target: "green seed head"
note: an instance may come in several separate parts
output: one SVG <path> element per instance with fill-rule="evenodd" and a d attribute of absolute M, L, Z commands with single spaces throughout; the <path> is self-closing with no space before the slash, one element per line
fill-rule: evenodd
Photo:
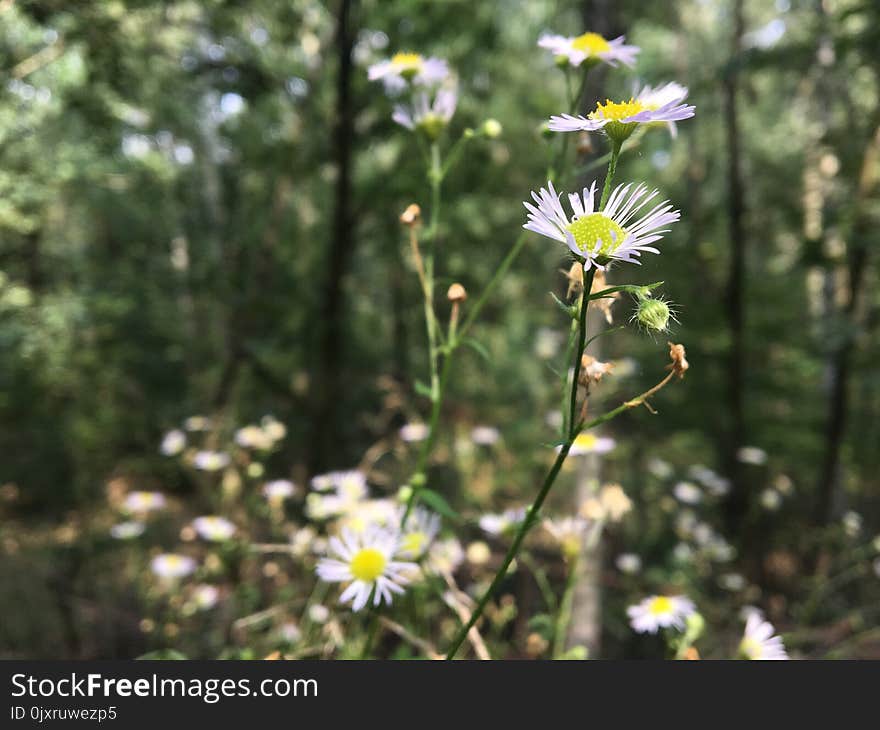
<path fill-rule="evenodd" d="M 636 314 L 636 318 L 641 325 L 650 331 L 659 332 L 664 332 L 668 330 L 669 321 L 672 317 L 672 313 L 668 304 L 662 300 L 650 298 L 640 298 L 637 308 Z"/>

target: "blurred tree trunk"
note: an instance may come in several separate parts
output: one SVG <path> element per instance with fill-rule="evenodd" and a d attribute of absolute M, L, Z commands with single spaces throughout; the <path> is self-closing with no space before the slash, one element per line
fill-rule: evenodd
<path fill-rule="evenodd" d="M 728 175 L 727 213 L 730 260 L 725 297 L 725 312 L 730 334 L 730 344 L 727 361 L 726 407 L 728 412 L 728 426 L 722 458 L 732 485 L 731 495 L 727 507 L 727 527 L 733 533 L 741 532 L 742 522 L 748 512 L 750 498 L 737 452 L 745 441 L 744 404 L 745 334 L 745 290 L 747 235 L 745 221 L 745 207 L 741 157 L 741 144 L 737 102 L 743 37 L 745 28 L 743 0 L 733 0 L 731 9 L 732 21 L 729 58 L 723 81 L 723 114 L 728 160 Z"/>
<path fill-rule="evenodd" d="M 313 411 L 312 436 L 308 457 L 310 471 L 314 473 L 327 467 L 327 447 L 336 427 L 337 404 L 342 393 L 341 371 L 342 347 L 345 325 L 345 309 L 343 281 L 347 274 L 356 243 L 353 222 L 351 170 L 353 138 L 353 114 L 351 88 L 353 69 L 352 51 L 356 34 L 352 17 L 357 0 L 340 0 L 335 36 L 338 63 L 336 85 L 336 103 L 333 143 L 336 171 L 333 222 L 330 246 L 324 261 L 325 277 L 318 319 L 320 330 L 317 359 L 312 372 Z"/>
<path fill-rule="evenodd" d="M 865 204 L 875 192 L 877 181 L 877 167 L 880 162 L 880 126 L 872 126 L 872 132 L 865 148 L 859 173 L 851 218 L 852 223 L 847 242 L 847 284 L 844 303 L 837 319 L 836 335 L 837 341 L 829 357 L 827 380 L 827 413 L 825 421 L 825 447 L 819 471 L 815 520 L 817 527 L 826 525 L 834 518 L 835 496 L 838 490 L 842 445 L 845 437 L 849 406 L 849 386 L 852 369 L 852 361 L 859 329 L 858 316 L 862 294 L 868 270 L 871 230 L 871 223 Z"/>

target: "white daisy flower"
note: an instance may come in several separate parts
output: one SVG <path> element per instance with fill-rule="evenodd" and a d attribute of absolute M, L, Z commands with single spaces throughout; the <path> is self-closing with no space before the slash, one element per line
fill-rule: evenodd
<path fill-rule="evenodd" d="M 761 491 L 759 498 L 760 502 L 763 508 L 771 512 L 778 510 L 782 503 L 782 498 L 778 491 L 771 488 L 767 488 Z"/>
<path fill-rule="evenodd" d="M 445 87 L 438 90 L 432 101 L 426 92 L 420 92 L 416 94 L 411 105 L 396 105 L 391 118 L 398 124 L 412 131 L 422 131 L 430 140 L 436 140 L 452 118 L 456 109 L 458 98 L 457 90 L 453 87 Z"/>
<path fill-rule="evenodd" d="M 222 470 L 230 463 L 230 459 L 229 455 L 223 452 L 204 450 L 196 453 L 193 459 L 193 465 L 199 470 L 211 472 Z"/>
<path fill-rule="evenodd" d="M 654 476 L 659 479 L 668 479 L 673 473 L 673 469 L 671 465 L 663 459 L 657 458 L 653 458 L 648 461 L 647 466 L 648 471 Z"/>
<path fill-rule="evenodd" d="M 399 431 L 400 436 L 402 440 L 408 443 L 420 442 L 426 439 L 428 435 L 429 429 L 426 424 L 418 422 L 406 423 Z"/>
<path fill-rule="evenodd" d="M 330 613 L 329 609 L 322 604 L 312 604 L 308 610 L 308 616 L 311 621 L 318 624 L 324 624 L 329 619 Z"/>
<path fill-rule="evenodd" d="M 214 542 L 222 542 L 230 539 L 236 533 L 236 526 L 230 521 L 221 516 L 202 516 L 193 520 L 192 527 L 200 537 L 206 540 Z"/>
<path fill-rule="evenodd" d="M 400 506 L 396 501 L 389 499 L 376 499 L 347 502 L 337 497 L 341 509 L 344 515 L 340 522 L 339 526 L 354 532 L 362 532 L 373 526 L 392 527 L 396 529 L 400 522 L 401 517 Z"/>
<path fill-rule="evenodd" d="M 166 506 L 166 500 L 163 494 L 157 492 L 139 491 L 132 492 L 127 495 L 123 503 L 123 507 L 126 512 L 133 513 L 145 513 L 161 509 Z"/>
<path fill-rule="evenodd" d="M 279 502 L 292 497 L 297 493 L 297 487 L 292 481 L 284 479 L 277 479 L 265 483 L 262 488 L 263 495 L 271 502 Z"/>
<path fill-rule="evenodd" d="M 398 52 L 388 59 L 372 65 L 368 68 L 368 80 L 373 81 L 382 81 L 387 92 L 391 94 L 400 93 L 410 83 L 414 86 L 437 86 L 449 76 L 449 69 L 446 61 L 435 57 L 426 58 L 419 54 L 410 52 Z"/>
<path fill-rule="evenodd" d="M 639 633 L 656 633 L 658 629 L 672 627 L 680 630 L 684 629 L 686 619 L 696 612 L 695 606 L 691 600 L 684 596 L 672 596 L 658 595 L 646 598 L 638 604 L 629 607 L 627 611 L 632 628 Z"/>
<path fill-rule="evenodd" d="M 279 441 L 285 438 L 287 433 L 287 429 L 285 425 L 273 416 L 271 415 L 265 415 L 261 420 L 261 425 L 264 432 L 272 441 Z"/>
<path fill-rule="evenodd" d="M 368 490 L 366 476 L 360 470 L 347 470 L 330 472 L 326 474 L 315 476 L 311 481 L 312 489 L 319 492 L 335 491 L 338 497 L 351 501 L 357 501 L 364 498 L 368 495 Z"/>
<path fill-rule="evenodd" d="M 187 556 L 174 553 L 166 553 L 155 556 L 151 562 L 151 569 L 154 574 L 163 579 L 178 579 L 189 575 L 195 571 L 197 566 L 195 560 Z"/>
<path fill-rule="evenodd" d="M 781 637 L 774 635 L 774 627 L 762 617 L 759 611 L 753 610 L 747 615 L 745 630 L 739 649 L 741 655 L 750 660 L 785 660 L 789 658 L 783 644 Z"/>
<path fill-rule="evenodd" d="M 422 507 L 417 507 L 408 517 L 401 533 L 398 555 L 414 559 L 421 557 L 430 546 L 440 529 L 440 516 Z"/>
<path fill-rule="evenodd" d="M 567 37 L 555 34 L 543 34 L 538 41 L 538 46 L 549 50 L 556 58 L 558 63 L 566 63 L 574 67 L 578 67 L 586 61 L 595 62 L 603 62 L 613 66 L 620 64 L 631 67 L 635 64 L 635 57 L 641 51 L 637 46 L 625 44 L 623 35 L 610 41 L 596 33 L 588 32 L 576 37 Z"/>
<path fill-rule="evenodd" d="M 184 432 L 178 429 L 175 429 L 165 434 L 160 446 L 160 452 L 164 455 L 169 456 L 173 456 L 182 452 L 186 445 L 186 436 Z"/>
<path fill-rule="evenodd" d="M 617 143 L 622 143 L 633 133 L 638 125 L 662 122 L 674 122 L 694 117 L 695 107 L 673 100 L 657 108 L 652 108 L 646 103 L 636 98 L 632 98 L 628 101 L 614 102 L 609 99 L 604 103 L 598 102 L 595 110 L 584 116 L 574 116 L 567 114 L 552 116 L 548 123 L 548 129 L 557 132 L 603 131 Z"/>
<path fill-rule="evenodd" d="M 206 431 L 210 429 L 212 425 L 211 421 L 209 418 L 202 416 L 190 416 L 184 422 L 184 428 L 188 431 L 194 432 L 199 431 Z"/>
<path fill-rule="evenodd" d="M 636 218 L 638 212 L 658 195 L 658 190 L 650 191 L 643 183 L 635 187 L 630 183 L 617 186 L 609 196 L 604 210 L 596 211 L 596 181 L 589 189 L 585 188 L 582 195 L 570 193 L 568 197 L 573 213 L 571 217 L 567 215 L 552 182 L 548 182 L 548 188 L 532 194 L 535 204 L 524 202 L 529 216 L 524 228 L 565 244 L 586 269 L 594 266 L 601 270 L 614 261 L 637 263 L 642 252 L 659 253 L 651 244 L 661 239 L 668 225 L 679 220 L 680 214 L 667 200 L 657 204 L 642 216 Z"/>
<path fill-rule="evenodd" d="M 479 526 L 490 535 L 497 536 L 509 531 L 515 528 L 524 521 L 526 514 L 526 510 L 523 506 L 518 508 L 510 508 L 501 513 L 489 513 L 480 517 L 479 522 Z"/>
<path fill-rule="evenodd" d="M 343 529 L 340 536 L 330 538 L 329 547 L 331 557 L 321 558 L 316 568 L 319 578 L 327 582 L 342 582 L 350 584 L 344 589 L 339 599 L 341 603 L 351 602 L 352 611 L 360 611 L 372 597 L 373 605 L 378 606 L 383 601 L 390 605 L 392 601 L 392 593 L 403 594 L 403 586 L 408 582 L 407 573 L 418 569 L 415 563 L 395 561 L 393 558 L 399 547 L 398 534 L 380 527 L 375 527 L 358 534 Z"/>
<path fill-rule="evenodd" d="M 614 449 L 616 445 L 616 441 L 612 438 L 608 437 L 600 437 L 590 432 L 581 432 L 575 439 L 570 448 L 569 453 L 570 456 L 580 456 L 590 454 L 603 454 L 608 453 Z M 561 447 L 557 447 L 557 451 L 561 449 Z"/>
<path fill-rule="evenodd" d="M 111 526 L 110 533 L 113 538 L 122 540 L 133 539 L 143 534 L 145 530 L 144 523 L 136 521 L 127 521 Z"/>
<path fill-rule="evenodd" d="M 641 88 L 636 95 L 635 99 L 649 109 L 655 110 L 684 102 L 689 92 L 688 88 L 675 82 L 669 82 L 660 86 L 654 87 L 647 85 Z M 675 121 L 667 121 L 670 134 L 674 139 L 677 135 L 677 129 Z"/>

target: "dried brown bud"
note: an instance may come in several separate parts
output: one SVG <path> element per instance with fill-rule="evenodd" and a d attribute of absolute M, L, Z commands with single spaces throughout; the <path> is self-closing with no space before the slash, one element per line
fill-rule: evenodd
<path fill-rule="evenodd" d="M 467 293 L 464 287 L 459 283 L 453 283 L 449 288 L 447 292 L 447 297 L 449 301 L 458 303 L 463 302 L 467 299 Z"/>
<path fill-rule="evenodd" d="M 410 226 L 414 226 L 419 223 L 421 215 L 420 207 L 416 204 L 410 204 L 400 216 L 400 221 L 403 225 Z"/>
<path fill-rule="evenodd" d="M 697 661 L 701 659 L 698 651 L 695 647 L 691 646 L 685 652 L 683 658 L 684 660 L 693 661 Z"/>
<path fill-rule="evenodd" d="M 577 262 L 573 262 L 569 271 L 562 270 L 562 272 L 569 281 L 566 297 L 570 299 L 573 293 L 574 294 L 583 290 L 583 265 Z"/>
<path fill-rule="evenodd" d="M 576 148 L 578 155 L 584 156 L 593 152 L 593 146 L 591 136 L 587 133 L 582 133 L 578 135 Z"/>
<path fill-rule="evenodd" d="M 581 375 L 586 381 L 600 382 L 603 376 L 611 373 L 614 367 L 613 363 L 600 362 L 595 358 L 587 354 L 583 354 L 582 360 Z"/>
<path fill-rule="evenodd" d="M 684 374 L 689 369 L 689 364 L 686 358 L 685 347 L 681 344 L 675 344 L 668 342 L 670 349 L 670 356 L 672 363 L 666 367 L 680 377 L 678 378 L 683 378 Z"/>
<path fill-rule="evenodd" d="M 613 318 L 611 310 L 612 305 L 620 296 L 619 292 L 615 292 L 607 296 L 599 299 L 593 300 L 591 304 L 602 312 L 608 324 L 613 324 Z M 597 270 L 594 275 L 593 282 L 591 289 L 591 294 L 594 294 L 607 288 L 608 284 L 603 271 Z"/>

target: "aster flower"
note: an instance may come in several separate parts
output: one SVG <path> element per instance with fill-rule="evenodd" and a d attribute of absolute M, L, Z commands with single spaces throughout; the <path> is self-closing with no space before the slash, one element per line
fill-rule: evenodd
<path fill-rule="evenodd" d="M 622 572 L 628 574 L 634 574 L 640 572 L 642 565 L 642 561 L 639 555 L 632 553 L 623 553 L 618 555 L 615 561 L 616 567 Z"/>
<path fill-rule="evenodd" d="M 212 516 L 202 516 L 193 520 L 192 525 L 193 528 L 199 536 L 206 540 L 214 542 L 222 542 L 230 539 L 236 533 L 236 527 L 232 522 L 222 517 L 210 515 Z"/>
<path fill-rule="evenodd" d="M 440 529 L 440 516 L 421 507 L 417 507 L 408 517 L 403 527 L 398 550 L 398 555 L 415 559 L 421 557 L 429 547 Z"/>
<path fill-rule="evenodd" d="M 403 594 L 403 586 L 408 582 L 407 573 L 418 568 L 415 563 L 395 561 L 393 557 L 399 548 L 399 539 L 396 532 L 379 527 L 374 527 L 358 534 L 344 529 L 339 537 L 331 537 L 329 544 L 329 557 L 322 558 L 317 565 L 318 577 L 327 582 L 343 582 L 348 584 L 339 598 L 341 603 L 351 602 L 352 610 L 360 611 L 372 597 L 373 605 L 377 606 L 384 601 L 390 605 L 392 601 L 392 593 Z"/>
<path fill-rule="evenodd" d="M 648 103 L 632 97 L 629 101 L 617 102 L 606 99 L 606 103 L 598 102 L 596 108 L 586 116 L 564 114 L 551 117 L 548 124 L 549 129 L 556 132 L 603 131 L 617 143 L 621 143 L 631 135 L 639 124 L 680 121 L 694 116 L 695 107 L 676 100 L 669 101 L 658 108 L 652 108 Z"/>
<path fill-rule="evenodd" d="M 220 595 L 220 591 L 216 586 L 208 584 L 201 584 L 194 587 L 192 593 L 192 597 L 196 607 L 200 610 L 209 610 L 217 604 Z"/>
<path fill-rule="evenodd" d="M 685 481 L 680 481 L 673 488 L 673 494 L 677 500 L 685 504 L 693 505 L 702 501 L 703 494 L 697 485 L 691 482 Z"/>
<path fill-rule="evenodd" d="M 501 436 L 498 429 L 490 426 L 476 426 L 471 432 L 471 439 L 475 444 L 483 446 L 491 446 L 497 443 Z"/>
<path fill-rule="evenodd" d="M 419 422 L 408 423 L 401 427 L 399 433 L 402 440 L 408 443 L 420 442 L 427 438 L 429 431 L 427 424 Z"/>
<path fill-rule="evenodd" d="M 440 574 L 449 573 L 453 573 L 461 564 L 464 560 L 465 556 L 463 547 L 458 539 L 454 537 L 450 537 L 446 539 L 437 541 L 432 544 L 428 552 L 427 560 L 427 564 L 430 570 Z"/>
<path fill-rule="evenodd" d="M 689 92 L 688 88 L 675 82 L 669 82 L 662 85 L 654 87 L 647 85 L 638 90 L 634 98 L 649 109 L 656 110 L 674 104 L 682 104 L 687 97 Z M 675 121 L 668 121 L 667 124 L 670 134 L 674 139 L 677 135 L 677 127 Z"/>
<path fill-rule="evenodd" d="M 589 523 L 584 519 L 573 517 L 567 517 L 562 519 L 544 519 L 543 524 L 544 528 L 553 538 L 566 558 L 573 559 L 578 555 Z"/>
<path fill-rule="evenodd" d="M 420 92 L 415 95 L 412 105 L 406 105 L 402 104 L 395 106 L 392 116 L 393 121 L 409 130 L 423 132 L 430 140 L 436 140 L 450 121 L 456 109 L 458 98 L 457 90 L 453 87 L 438 89 L 432 101 L 426 92 Z"/>
<path fill-rule="evenodd" d="M 360 470 L 349 470 L 345 471 L 337 471 L 315 476 L 311 481 L 312 489 L 319 492 L 335 491 L 337 496 L 351 501 L 355 501 L 365 498 L 368 493 L 366 476 Z"/>
<path fill-rule="evenodd" d="M 260 426 L 254 425 L 248 425 L 237 430 L 234 437 L 235 442 L 243 448 L 256 450 L 267 451 L 273 447 L 275 441 Z"/>
<path fill-rule="evenodd" d="M 529 216 L 524 228 L 565 244 L 587 270 L 592 266 L 602 269 L 615 261 L 639 263 L 638 259 L 643 252 L 660 253 L 651 244 L 661 239 L 669 224 L 679 220 L 680 214 L 667 200 L 657 204 L 641 217 L 636 218 L 637 213 L 658 195 L 658 190 L 651 191 L 643 184 L 634 186 L 630 183 L 618 185 L 609 196 L 604 211 L 595 211 L 597 186 L 595 180 L 590 188 L 584 188 L 583 194 L 569 194 L 569 203 L 573 212 L 571 218 L 567 215 L 552 182 L 548 182 L 548 188 L 532 194 L 534 203 L 524 202 Z"/>
<path fill-rule="evenodd" d="M 157 492 L 139 491 L 132 492 L 127 495 L 123 503 L 123 508 L 126 512 L 133 513 L 144 513 L 158 510 L 166 507 L 166 500 L 163 494 Z"/>
<path fill-rule="evenodd" d="M 646 598 L 638 604 L 629 607 L 627 611 L 632 628 L 639 633 L 656 633 L 658 629 L 672 627 L 682 631 L 685 626 L 685 620 L 696 612 L 693 602 L 685 596 L 673 596 L 657 595 Z"/>
<path fill-rule="evenodd" d="M 637 46 L 625 44 L 623 35 L 611 40 L 605 39 L 602 35 L 592 32 L 588 32 L 576 37 L 567 37 L 555 34 L 543 34 L 538 41 L 538 46 L 549 50 L 556 58 L 558 63 L 577 67 L 586 61 L 591 62 L 603 62 L 613 66 L 620 64 L 630 67 L 634 65 L 636 56 L 640 50 Z"/>
<path fill-rule="evenodd" d="M 762 617 L 758 610 L 749 611 L 746 621 L 745 632 L 740 644 L 739 651 L 742 656 L 751 660 L 785 660 L 789 658 L 783 644 L 782 638 L 774 634 L 774 627 Z"/>
<path fill-rule="evenodd" d="M 174 553 L 165 553 L 156 556 L 151 562 L 151 569 L 154 574 L 163 579 L 178 579 L 187 576 L 194 572 L 197 566 L 195 560 L 187 556 Z"/>
<path fill-rule="evenodd" d="M 413 86 L 431 86 L 438 85 L 449 76 L 449 69 L 446 61 L 435 57 L 426 58 L 419 54 L 410 52 L 401 52 L 394 54 L 391 58 L 372 65 L 368 68 L 368 80 L 373 81 L 382 81 L 388 94 L 396 94 L 405 89 L 410 82 Z"/>

